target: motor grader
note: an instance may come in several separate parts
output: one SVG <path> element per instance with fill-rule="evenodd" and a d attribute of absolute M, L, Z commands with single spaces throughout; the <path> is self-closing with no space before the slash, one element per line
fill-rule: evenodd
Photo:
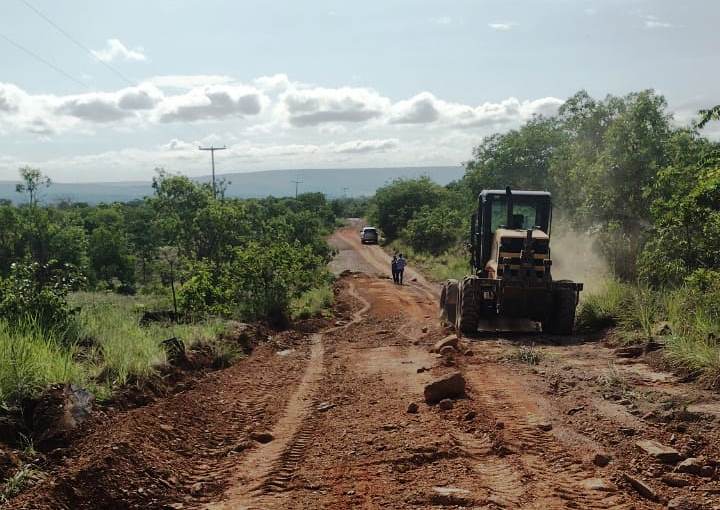
<path fill-rule="evenodd" d="M 442 318 L 455 327 L 458 335 L 471 335 L 481 332 L 521 331 L 528 330 L 568 336 L 573 330 L 576 309 L 583 284 L 565 280 L 553 280 L 551 271 L 550 232 L 552 216 L 552 201 L 550 192 L 512 190 L 508 187 L 504 190 L 484 190 L 480 193 L 476 210 L 472 217 L 469 243 L 471 273 L 460 280 L 447 280 L 442 286 L 440 305 Z"/>

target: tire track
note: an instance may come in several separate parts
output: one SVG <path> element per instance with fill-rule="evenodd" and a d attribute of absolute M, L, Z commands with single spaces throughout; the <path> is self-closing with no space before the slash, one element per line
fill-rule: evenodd
<path fill-rule="evenodd" d="M 316 391 L 322 375 L 323 367 L 324 348 L 321 334 L 314 334 L 311 338 L 310 358 L 301 382 L 289 402 L 282 417 L 272 429 L 273 440 L 253 450 L 246 456 L 241 464 L 235 467 L 235 478 L 230 489 L 226 491 L 224 501 L 205 506 L 209 509 L 265 508 L 269 505 L 262 497 L 270 491 L 264 489 L 270 487 L 284 488 L 286 483 L 292 478 L 292 472 L 296 466 L 293 461 L 300 458 L 302 451 L 307 443 L 307 436 L 312 430 L 311 421 L 307 421 L 312 415 L 316 404 L 312 397 Z"/>
<path fill-rule="evenodd" d="M 509 391 L 514 382 L 500 373 L 488 374 L 483 371 L 475 371 L 466 375 L 478 399 L 497 422 L 502 422 L 503 444 L 510 446 L 504 457 L 493 456 L 487 444 L 480 444 L 473 436 L 457 438 L 464 449 L 479 452 L 479 458 L 475 468 L 488 482 L 486 487 L 495 498 L 506 506 L 525 508 L 551 508 L 626 509 L 633 508 L 632 503 L 618 490 L 613 491 L 595 490 L 585 484 L 596 475 L 584 468 L 576 457 L 556 440 L 552 434 L 538 427 L 543 421 L 532 406 L 524 405 L 523 401 Z"/>

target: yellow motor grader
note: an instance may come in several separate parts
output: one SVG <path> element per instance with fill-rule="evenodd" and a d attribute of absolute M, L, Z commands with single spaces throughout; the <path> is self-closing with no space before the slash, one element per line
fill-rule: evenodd
<path fill-rule="evenodd" d="M 560 335 L 570 335 L 573 330 L 576 309 L 583 284 L 565 280 L 553 280 L 551 272 L 550 231 L 552 216 L 551 193 L 544 191 L 518 191 L 507 188 L 503 190 L 484 190 L 479 194 L 477 210 L 472 216 L 469 246 L 472 273 L 459 280 L 448 280 L 443 283 L 440 300 L 441 314 L 444 320 L 455 326 L 458 335 L 472 335 L 479 332 L 490 332 L 531 330 Z"/>

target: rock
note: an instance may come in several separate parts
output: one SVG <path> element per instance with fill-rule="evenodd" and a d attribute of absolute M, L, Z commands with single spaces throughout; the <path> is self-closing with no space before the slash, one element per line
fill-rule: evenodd
<path fill-rule="evenodd" d="M 626 436 L 631 436 L 635 435 L 636 432 L 634 428 L 630 427 L 619 427 L 619 432 Z"/>
<path fill-rule="evenodd" d="M 703 505 L 689 498 L 684 496 L 679 496 L 681 497 L 676 497 L 670 500 L 667 505 L 667 510 L 699 510 L 705 507 Z"/>
<path fill-rule="evenodd" d="M 672 334 L 672 328 L 668 321 L 660 321 L 653 326 L 652 331 L 652 336 L 664 336 Z"/>
<path fill-rule="evenodd" d="M 500 421 L 497 421 L 495 424 L 495 428 L 498 430 L 500 430 L 504 429 L 504 422 Z"/>
<path fill-rule="evenodd" d="M 419 409 L 419 408 L 418 404 L 413 402 L 409 404 L 407 409 L 407 413 L 414 414 L 418 413 Z"/>
<path fill-rule="evenodd" d="M 274 436 L 270 432 L 264 431 L 251 432 L 250 437 L 251 439 L 260 443 L 265 444 L 270 442 L 274 440 Z"/>
<path fill-rule="evenodd" d="M 473 351 L 469 349 L 465 350 L 463 354 L 469 357 L 474 356 L 474 351 Z"/>
<path fill-rule="evenodd" d="M 428 371 L 429 371 L 429 369 L 425 367 L 419 367 L 416 372 L 418 373 L 422 373 Z"/>
<path fill-rule="evenodd" d="M 464 420 L 467 421 L 471 421 L 475 419 L 477 415 L 475 411 L 468 411 L 464 416 Z"/>
<path fill-rule="evenodd" d="M 445 346 L 444 346 L 440 349 L 439 354 L 443 356 L 452 356 L 456 351 L 456 350 L 453 346 L 447 345 Z"/>
<path fill-rule="evenodd" d="M 713 475 L 714 471 L 712 467 L 706 464 L 704 459 L 693 457 L 689 457 L 675 467 L 675 472 L 692 474 L 697 476 L 711 478 Z"/>
<path fill-rule="evenodd" d="M 593 454 L 591 459 L 593 464 L 599 467 L 604 467 L 608 465 L 612 459 L 611 455 L 606 452 L 598 451 Z"/>
<path fill-rule="evenodd" d="M 426 326 L 424 326 L 421 331 L 423 332 L 421 333 L 427 333 L 428 331 L 428 327 Z"/>
<path fill-rule="evenodd" d="M 631 346 L 621 347 L 616 349 L 613 351 L 616 356 L 622 358 L 632 358 L 637 357 L 643 354 L 643 345 L 633 345 Z"/>
<path fill-rule="evenodd" d="M 174 430 L 174 428 L 172 425 L 166 424 L 160 424 L 159 427 L 162 430 L 166 432 L 169 432 Z"/>
<path fill-rule="evenodd" d="M 431 405 L 437 403 L 446 398 L 464 397 L 466 383 L 464 378 L 460 372 L 454 372 L 440 377 L 427 384 L 424 389 L 424 397 L 426 402 Z"/>
<path fill-rule="evenodd" d="M 452 399 L 446 398 L 445 398 L 438 403 L 438 407 L 442 410 L 450 410 L 453 408 L 454 404 Z"/>
<path fill-rule="evenodd" d="M 553 427 L 552 423 L 548 421 L 544 421 L 536 424 L 537 428 L 538 428 L 543 431 L 550 431 L 554 428 Z"/>
<path fill-rule="evenodd" d="M 585 489 L 593 491 L 608 492 L 616 492 L 617 488 L 611 483 L 601 478 L 592 478 L 583 481 L 582 484 Z"/>
<path fill-rule="evenodd" d="M 690 481 L 686 479 L 676 475 L 670 474 L 666 474 L 661 477 L 661 481 L 667 485 L 673 487 L 678 488 L 688 486 L 690 483 Z"/>
<path fill-rule="evenodd" d="M 91 413 L 95 397 L 89 392 L 73 384 L 61 384 L 52 386 L 42 394 L 33 411 L 33 428 L 36 435 L 35 439 L 39 443 L 64 441 L 65 437 L 87 420 Z"/>
<path fill-rule="evenodd" d="M 432 492 L 429 499 L 431 504 L 439 506 L 446 506 L 465 507 L 470 506 L 474 503 L 471 497 L 471 493 L 469 490 L 453 487 L 433 487 Z"/>
<path fill-rule="evenodd" d="M 661 444 L 661 443 L 651 440 L 641 440 L 636 442 L 636 446 L 642 450 L 647 454 L 664 463 L 677 463 L 681 458 L 680 454 L 676 449 Z"/>
<path fill-rule="evenodd" d="M 628 482 L 631 487 L 642 496 L 653 501 L 657 501 L 658 497 L 654 490 L 648 485 L 644 482 L 639 479 L 632 476 L 627 473 L 623 473 L 623 479 Z"/>
<path fill-rule="evenodd" d="M 707 483 L 698 487 L 698 490 L 704 492 L 708 494 L 716 495 L 720 495 L 720 484 L 714 483 Z"/>
<path fill-rule="evenodd" d="M 172 503 L 167 505 L 168 508 L 175 510 L 181 510 L 185 508 L 184 504 L 179 502 L 177 503 Z"/>
<path fill-rule="evenodd" d="M 329 410 L 335 407 L 335 404 L 330 403 L 328 402 L 324 402 L 320 404 L 319 404 L 317 408 L 316 409 L 320 412 L 324 412 Z"/>
<path fill-rule="evenodd" d="M 430 352 L 435 352 L 439 353 L 443 347 L 447 346 L 451 346 L 454 348 L 458 348 L 458 339 L 456 335 L 450 335 L 436 342 Z"/>
<path fill-rule="evenodd" d="M 204 484 L 201 482 L 197 482 L 191 486 L 190 490 L 190 494 L 194 496 L 198 496 L 203 494 L 204 488 Z"/>
<path fill-rule="evenodd" d="M 579 405 L 568 410 L 566 414 L 571 416 L 585 409 L 585 405 Z"/>

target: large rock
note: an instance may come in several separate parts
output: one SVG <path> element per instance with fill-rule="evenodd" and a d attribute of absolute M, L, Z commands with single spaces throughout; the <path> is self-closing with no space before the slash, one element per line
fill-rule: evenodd
<path fill-rule="evenodd" d="M 441 352 L 442 348 L 450 345 L 453 349 L 457 349 L 458 345 L 458 339 L 456 335 L 449 335 L 442 339 L 437 341 L 431 350 L 431 352 L 437 352 L 437 353 Z"/>
<path fill-rule="evenodd" d="M 672 499 L 668 502 L 667 507 L 668 510 L 700 510 L 706 508 L 703 504 L 696 501 L 688 497 L 684 496 L 680 496 Z"/>
<path fill-rule="evenodd" d="M 627 473 L 623 473 L 623 477 L 626 482 L 639 494 L 644 497 L 653 501 L 657 501 L 658 497 L 654 490 L 646 483 L 639 479 L 634 477 Z"/>
<path fill-rule="evenodd" d="M 714 471 L 712 467 L 706 463 L 704 459 L 693 457 L 686 459 L 677 466 L 674 470 L 680 473 L 686 473 L 698 476 L 710 478 L 713 476 Z"/>
<path fill-rule="evenodd" d="M 677 463 L 681 458 L 680 453 L 674 448 L 663 445 L 657 441 L 649 440 L 641 440 L 636 442 L 636 446 L 642 450 L 647 454 L 664 463 Z"/>
<path fill-rule="evenodd" d="M 435 404 L 446 398 L 455 398 L 464 396 L 466 383 L 464 378 L 460 372 L 453 372 L 453 373 L 440 377 L 427 384 L 424 389 L 424 395 L 425 401 L 429 404 Z"/>

